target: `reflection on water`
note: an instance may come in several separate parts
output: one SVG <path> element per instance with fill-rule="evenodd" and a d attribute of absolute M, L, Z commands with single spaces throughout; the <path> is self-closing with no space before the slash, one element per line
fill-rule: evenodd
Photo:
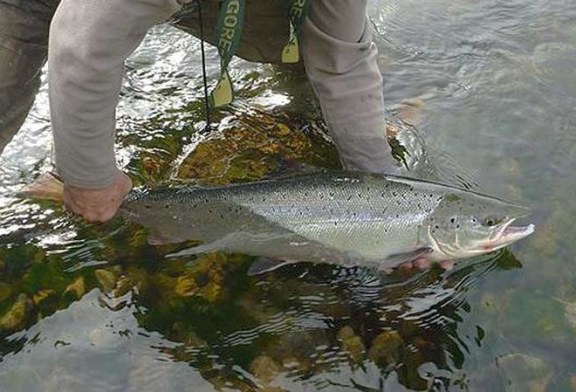
<path fill-rule="evenodd" d="M 50 140 L 45 84 L 25 126 L 0 159 L 0 391 L 35 391 L 328 390 L 333 391 L 422 390 L 576 390 L 576 287 L 573 263 L 574 167 L 576 163 L 575 4 L 561 0 L 496 1 L 372 1 L 372 14 L 386 82 L 385 89 L 392 125 L 413 124 L 420 130 L 442 175 L 473 187 L 479 182 L 485 192 L 533 207 L 537 233 L 504 252 L 463 262 L 453 271 L 434 270 L 410 276 L 379 276 L 366 269 L 304 264 L 288 266 L 265 276 L 248 277 L 246 273 L 254 258 L 238 255 L 209 254 L 193 259 L 166 259 L 178 246 L 149 246 L 143 229 L 118 220 L 104 225 L 89 225 L 63 212 L 56 203 L 27 201 L 15 196 L 18 188 L 49 168 Z M 138 184 L 188 180 L 204 183 L 243 181 L 306 167 L 337 167 L 339 163 L 301 72 L 235 61 L 231 68 L 240 99 L 234 105 L 214 113 L 215 131 L 204 133 L 200 65 L 197 41 L 171 28 L 156 28 L 129 61 L 119 109 L 119 160 Z M 214 49 L 209 51 L 209 77 L 215 79 L 219 67 Z M 445 161 L 439 151 L 447 151 L 454 159 Z"/>
<path fill-rule="evenodd" d="M 466 293 L 493 271 L 520 267 L 510 252 L 473 262 L 449 275 L 435 269 L 408 280 L 379 277 L 364 269 L 335 268 L 328 266 L 297 265 L 259 278 L 249 278 L 245 273 L 253 258 L 241 256 L 204 255 L 191 264 L 184 260 L 164 260 L 161 251 L 138 243 L 142 233 L 137 229 L 122 229 L 112 238 L 101 238 L 91 246 L 76 247 L 71 243 L 65 251 L 48 253 L 35 245 L 15 245 L 1 254 L 5 281 L 0 290 L 3 305 L 1 318 L 3 365 L 0 381 L 14 390 L 36 390 L 54 385 L 65 391 L 88 383 L 88 389 L 98 390 L 105 385 L 107 390 L 139 390 L 162 384 L 178 367 L 165 374 L 155 371 L 156 379 L 150 379 L 149 367 L 183 362 L 190 365 L 211 385 L 247 390 L 270 385 L 292 391 L 302 384 L 321 389 L 367 387 L 375 390 L 392 379 L 409 388 L 422 390 L 433 384 L 450 385 L 463 381 L 454 379 L 472 346 L 481 346 L 485 333 L 479 325 L 472 337 L 460 336 L 459 324 L 471 309 Z M 108 263 L 71 269 L 70 265 L 103 258 Z M 91 368 L 90 372 L 70 373 L 81 364 Z M 19 378 L 30 371 L 38 373 L 37 379 Z M 96 233 L 81 232 L 82 237 L 99 238 Z M 190 379 L 181 375 L 181 383 L 189 383 Z M 131 374 L 119 377 L 118 369 Z M 417 370 L 427 364 L 427 373 Z"/>

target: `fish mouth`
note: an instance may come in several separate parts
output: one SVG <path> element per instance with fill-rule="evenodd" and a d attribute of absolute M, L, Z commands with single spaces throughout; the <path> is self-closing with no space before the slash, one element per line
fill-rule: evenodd
<path fill-rule="evenodd" d="M 507 222 L 499 227 L 492 235 L 490 239 L 490 246 L 496 249 L 501 248 L 526 237 L 534 232 L 535 228 L 534 224 L 530 224 L 526 226 L 512 226 L 512 223 L 517 219 L 512 219 Z"/>

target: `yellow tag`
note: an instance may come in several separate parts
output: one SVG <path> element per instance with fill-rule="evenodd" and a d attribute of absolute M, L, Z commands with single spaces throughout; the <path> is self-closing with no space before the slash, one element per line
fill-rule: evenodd
<path fill-rule="evenodd" d="M 293 37 L 284 48 L 282 52 L 282 63 L 297 63 L 299 60 L 299 46 L 297 38 Z"/>
<path fill-rule="evenodd" d="M 233 101 L 233 91 L 232 86 L 228 72 L 224 72 L 221 78 L 216 86 L 213 91 L 211 96 L 212 106 L 214 107 L 218 107 L 226 105 Z"/>

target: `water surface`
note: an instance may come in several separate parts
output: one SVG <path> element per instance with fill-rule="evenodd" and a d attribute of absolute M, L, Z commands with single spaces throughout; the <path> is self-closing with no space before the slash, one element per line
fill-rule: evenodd
<path fill-rule="evenodd" d="M 32 202 L 15 197 L 16 190 L 50 168 L 50 129 L 45 82 L 26 125 L 0 157 L 0 386 L 2 391 L 183 391 L 316 390 L 339 391 L 414 390 L 576 391 L 576 282 L 574 228 L 576 181 L 576 3 L 567 0 L 451 1 L 373 1 L 371 5 L 389 110 L 393 114 L 406 99 L 423 102 L 417 126 L 439 161 L 447 151 L 459 165 L 455 171 L 472 172 L 485 192 L 532 207 L 536 233 L 505 251 L 460 263 L 454 271 L 431 270 L 408 278 L 379 278 L 365 269 L 300 264 L 258 278 L 245 275 L 253 258 L 240 255 L 209 254 L 197 258 L 168 260 L 163 257 L 178 246 L 149 246 L 142 229 L 118 220 L 102 226 L 89 225 L 63 212 L 57 204 Z M 139 184 L 163 182 L 178 176 L 211 183 L 250 180 L 282 168 L 291 159 L 320 166 L 338 166 L 308 87 L 298 73 L 236 60 L 230 65 L 240 94 L 236 104 L 213 115 L 219 126 L 212 132 L 203 131 L 204 118 L 198 41 L 168 26 L 155 28 L 129 61 L 118 114 L 120 162 Z M 209 50 L 209 78 L 216 79 L 219 65 L 215 51 Z"/>

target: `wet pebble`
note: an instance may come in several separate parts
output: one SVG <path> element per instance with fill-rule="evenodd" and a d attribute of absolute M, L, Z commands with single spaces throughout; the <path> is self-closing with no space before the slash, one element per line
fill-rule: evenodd
<path fill-rule="evenodd" d="M 343 350 L 346 351 L 355 362 L 359 362 L 363 359 L 365 351 L 364 345 L 360 337 L 355 334 L 353 329 L 349 326 L 345 326 L 339 330 L 338 335 L 339 340 L 341 341 Z"/>
<path fill-rule="evenodd" d="M 0 319 L 0 330 L 4 330 L 13 331 L 23 327 L 25 320 L 26 320 L 28 311 L 31 309 L 31 301 L 23 294 L 21 294 L 16 301 L 12 306 Z"/>
<path fill-rule="evenodd" d="M 387 363 L 393 363 L 397 361 L 398 355 L 398 350 L 404 343 L 403 339 L 397 331 L 384 331 L 375 338 L 368 352 L 368 357 L 377 363 L 384 361 Z"/>
<path fill-rule="evenodd" d="M 64 293 L 65 295 L 69 293 L 73 294 L 74 295 L 76 299 L 80 299 L 85 293 L 85 282 L 83 277 L 79 277 L 71 284 L 65 289 Z"/>
<path fill-rule="evenodd" d="M 99 269 L 95 271 L 95 275 L 100 284 L 102 289 L 106 294 L 112 291 L 116 285 L 118 280 L 118 275 L 114 272 L 109 270 L 103 269 Z"/>
<path fill-rule="evenodd" d="M 262 384 L 266 387 L 270 388 L 270 383 L 277 377 L 280 372 L 281 368 L 273 359 L 265 355 L 261 355 L 254 359 L 250 365 L 250 371 L 255 377 L 259 379 Z M 268 390 L 273 390 L 275 389 L 265 389 Z"/>
<path fill-rule="evenodd" d="M 54 295 L 55 291 L 51 289 L 42 289 L 35 294 L 33 295 L 32 300 L 35 306 L 37 306 L 46 299 Z"/>

